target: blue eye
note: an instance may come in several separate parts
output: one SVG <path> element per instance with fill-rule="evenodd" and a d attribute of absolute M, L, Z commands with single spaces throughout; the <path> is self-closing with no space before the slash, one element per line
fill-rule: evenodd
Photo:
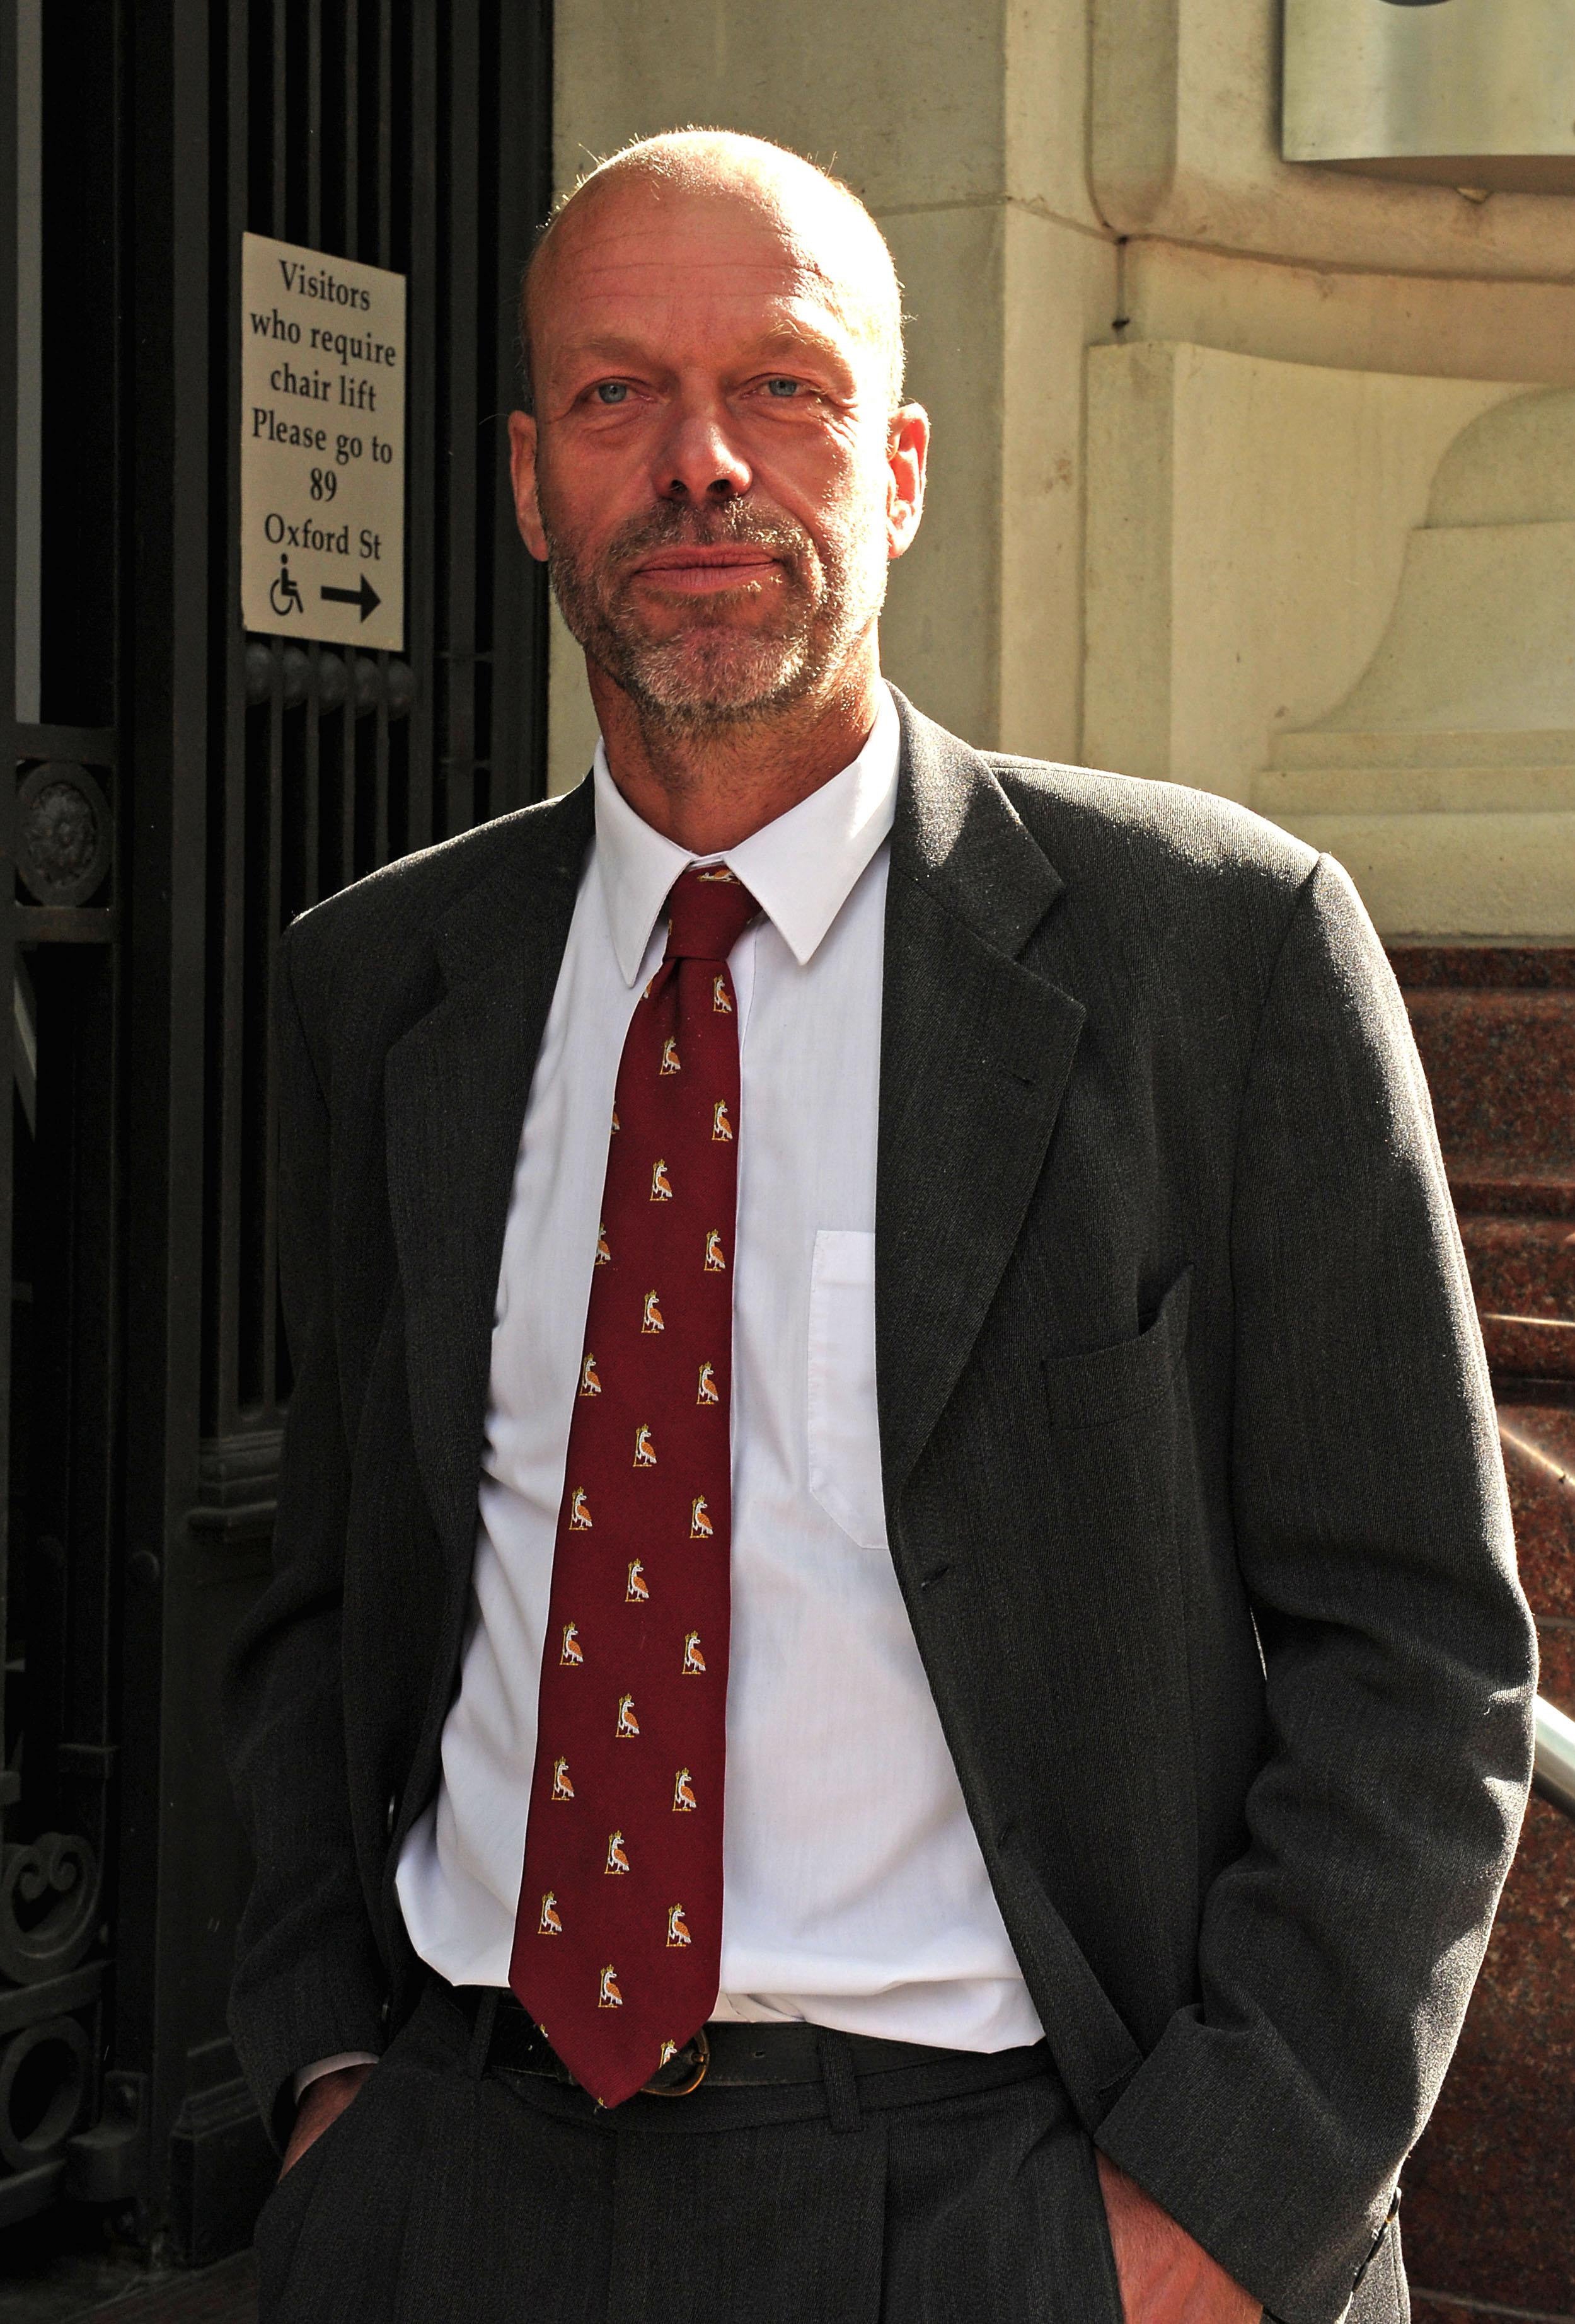
<path fill-rule="evenodd" d="M 796 397 L 800 390 L 800 382 L 789 377 L 778 377 L 767 381 L 766 385 L 769 395 L 778 400 L 787 400 Z"/>
<path fill-rule="evenodd" d="M 627 383 L 617 381 L 599 383 L 594 392 L 599 401 L 604 406 L 616 406 L 626 401 L 630 391 Z"/>

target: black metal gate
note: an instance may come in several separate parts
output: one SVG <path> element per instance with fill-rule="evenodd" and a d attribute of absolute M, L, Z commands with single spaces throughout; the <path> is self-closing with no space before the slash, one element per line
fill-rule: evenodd
<path fill-rule="evenodd" d="M 103 2204 L 194 2261 L 243 2240 L 269 2165 L 223 2024 L 234 1926 L 247 1876 L 216 1748 L 216 1677 L 227 1636 L 265 1568 L 288 1370 L 277 1327 L 267 1017 L 272 939 L 290 914 L 378 863 L 538 795 L 543 766 L 545 597 L 511 525 L 502 418 L 514 400 L 513 288 L 548 187 L 548 28 L 536 0 L 2 0 L 0 137 L 0 710 L 13 715 L 13 780 L 0 788 L 0 969 L 15 1094 L 0 1124 L 0 1228 L 14 1255 L 5 1392 L 5 1757 L 0 1777 L 0 2227 L 60 2200 Z M 238 618 L 239 236 L 246 228 L 409 274 L 407 651 L 400 658 L 244 636 Z"/>

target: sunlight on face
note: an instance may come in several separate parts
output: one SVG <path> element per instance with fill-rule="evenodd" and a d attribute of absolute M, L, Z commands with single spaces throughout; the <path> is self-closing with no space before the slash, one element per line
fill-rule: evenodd
<path fill-rule="evenodd" d="M 555 592 L 571 633 L 649 719 L 669 727 L 760 720 L 829 692 L 880 612 L 889 563 L 890 358 L 857 267 L 778 205 L 731 190 L 659 188 L 637 178 L 604 188 L 565 220 L 532 300 L 531 340 L 538 389 L 537 490 Z"/>

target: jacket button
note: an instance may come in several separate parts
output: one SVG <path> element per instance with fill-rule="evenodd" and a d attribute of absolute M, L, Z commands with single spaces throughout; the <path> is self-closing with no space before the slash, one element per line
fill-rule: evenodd
<path fill-rule="evenodd" d="M 391 1793 L 388 1799 L 386 1810 L 386 1831 L 388 1835 L 391 1837 L 396 1823 L 398 1803 L 397 1794 Z"/>

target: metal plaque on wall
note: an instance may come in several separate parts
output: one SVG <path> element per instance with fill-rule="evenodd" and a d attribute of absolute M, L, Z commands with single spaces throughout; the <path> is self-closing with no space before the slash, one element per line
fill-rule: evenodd
<path fill-rule="evenodd" d="M 404 275 L 253 234 L 242 235 L 241 599 L 243 624 L 251 631 L 399 651 L 404 641 L 406 280 Z"/>
<path fill-rule="evenodd" d="M 1285 161 L 1326 164 L 1386 178 L 1441 183 L 1476 192 L 1575 193 L 1575 0 L 1285 0 L 1283 151 Z"/>

